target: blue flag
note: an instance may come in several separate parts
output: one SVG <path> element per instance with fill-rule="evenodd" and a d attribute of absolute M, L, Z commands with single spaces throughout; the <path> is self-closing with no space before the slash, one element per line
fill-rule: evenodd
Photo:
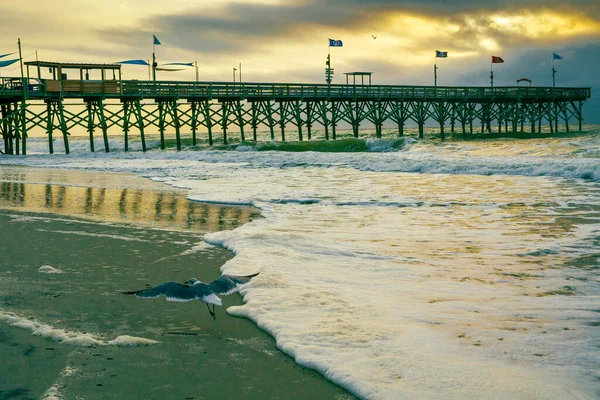
<path fill-rule="evenodd" d="M 139 59 L 134 59 L 136 60 L 128 60 L 117 62 L 117 64 L 125 64 L 138 65 L 142 65 L 146 66 L 149 65 L 147 61 Z"/>
<path fill-rule="evenodd" d="M 18 57 L 17 59 L 13 59 L 4 61 L 0 61 L 0 68 L 8 66 L 13 64 L 14 63 L 18 62 L 20 60 Z"/>
<path fill-rule="evenodd" d="M 332 47 L 341 47 L 343 46 L 343 42 L 340 40 L 329 39 L 329 46 Z"/>
<path fill-rule="evenodd" d="M 448 54 L 448 52 L 446 51 L 444 52 L 436 50 L 436 58 L 447 58 Z"/>
<path fill-rule="evenodd" d="M 156 45 L 161 45 L 161 43 L 155 35 L 153 35 L 153 44 Z"/>
<path fill-rule="evenodd" d="M 3 58 L 12 54 L 14 54 L 14 51 L 13 53 L 9 53 L 3 54 L 0 55 L 0 58 Z"/>
<path fill-rule="evenodd" d="M 188 66 L 193 67 L 194 65 L 194 63 L 192 62 L 174 62 L 170 63 L 162 64 L 164 65 L 173 65 Z"/>
<path fill-rule="evenodd" d="M 563 58 L 563 56 L 561 56 L 555 53 L 553 53 L 553 60 L 555 59 L 562 60 Z"/>

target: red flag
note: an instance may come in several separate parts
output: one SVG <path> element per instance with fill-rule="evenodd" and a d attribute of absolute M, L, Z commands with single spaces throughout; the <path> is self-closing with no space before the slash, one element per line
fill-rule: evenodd
<path fill-rule="evenodd" d="M 504 60 L 500 57 L 496 56 L 492 56 L 492 63 L 504 63 Z"/>

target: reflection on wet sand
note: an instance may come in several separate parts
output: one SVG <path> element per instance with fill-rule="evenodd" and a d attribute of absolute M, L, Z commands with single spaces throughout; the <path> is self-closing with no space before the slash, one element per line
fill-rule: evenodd
<path fill-rule="evenodd" d="M 258 211 L 251 207 L 228 206 L 198 203 L 187 200 L 184 191 L 176 191 L 162 184 L 130 176 L 117 174 L 112 177 L 106 173 L 40 169 L 13 167 L 3 167 L 0 188 L 0 208 L 9 208 L 32 212 L 49 212 L 57 214 L 91 218 L 109 222 L 132 223 L 157 227 L 168 227 L 209 232 L 232 229 L 259 216 Z M 85 175 L 95 174 L 94 185 L 102 184 L 106 186 L 96 188 Z"/>

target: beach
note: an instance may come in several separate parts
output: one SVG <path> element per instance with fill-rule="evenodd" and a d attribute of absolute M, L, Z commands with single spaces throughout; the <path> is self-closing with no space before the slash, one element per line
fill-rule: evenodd
<path fill-rule="evenodd" d="M 94 304 L 85 321 L 59 322 L 57 316 L 40 314 L 30 295 L 21 295 L 19 302 L 32 302 L 25 313 L 16 303 L 2 306 L 24 318 L 82 333 L 94 332 L 103 343 L 136 344 L 116 351 L 131 351 L 143 369 L 158 362 L 144 353 L 161 352 L 163 361 L 176 355 L 196 377 L 201 367 L 187 358 L 204 347 L 168 347 L 175 342 L 196 343 L 203 337 L 186 335 L 201 332 L 211 341 L 236 329 L 202 331 L 226 321 L 240 321 L 254 332 L 266 331 L 293 366 L 323 377 L 362 399 L 595 399 L 599 390 L 598 316 L 600 243 L 600 125 L 589 125 L 585 133 L 542 137 L 444 141 L 411 137 L 364 141 L 343 152 L 336 142 L 317 141 L 308 148 L 290 141 L 282 151 L 272 142 L 268 151 L 244 142 L 226 149 L 196 149 L 138 152 L 88 153 L 84 137 L 71 155 L 45 154 L 46 142 L 30 140 L 31 155 L 0 158 L 3 170 L 18 165 L 55 171 L 98 172 L 121 180 L 114 193 L 107 182 L 70 198 L 70 208 L 81 210 L 87 196 L 93 199 L 89 212 L 97 217 L 94 236 L 75 234 L 59 220 L 31 231 L 52 233 L 41 240 L 39 252 L 79 238 L 120 238 L 118 253 L 113 247 L 95 250 L 85 273 L 94 277 L 78 285 L 106 286 L 94 300 L 64 283 L 57 285 L 77 300 L 67 304 Z M 242 297 L 230 296 L 213 324 L 200 303 L 192 314 L 176 314 L 185 305 L 111 296 L 158 282 L 217 277 L 189 267 L 202 262 L 204 250 L 225 252 L 215 267 L 228 274 L 243 275 L 261 273 L 241 290 Z M 133 199 L 139 184 L 159 183 L 172 194 L 146 196 L 145 217 L 131 226 L 135 233 L 103 231 L 106 223 L 124 225 L 122 218 L 140 202 Z M 31 276 L 38 276 L 41 262 L 66 273 L 43 275 L 45 282 L 63 278 L 77 267 L 61 264 L 59 256 L 38 261 Z M 210 221 L 224 221 L 223 228 L 190 230 L 185 201 L 201 205 L 190 214 L 208 226 Z M 310 389 L 315 398 L 346 396 L 337 386 Z M 60 204 L 60 191 L 37 188 L 39 201 Z M 28 325 L 6 318 L 2 329 L 32 335 Z M 12 198 L 20 199 L 19 176 L 7 179 Z M 173 386 L 154 376 L 147 381 L 167 391 Z M 93 250 L 89 241 L 77 246 L 80 258 Z M 107 216 L 102 216 L 103 200 L 116 199 Z M 135 267 L 123 261 L 143 255 L 149 257 Z M 227 368 L 253 369 L 237 358 Z M 76 375 L 62 363 L 59 376 Z M 114 310 L 125 310 L 132 315 L 121 319 Z M 237 211 L 208 211 L 209 207 L 225 207 Z M 27 289 L 10 282 L 17 295 Z M 114 344 L 102 344 L 97 348 L 114 349 Z M 238 379 L 227 370 L 226 379 Z M 131 248 L 144 248 L 137 256 Z M 261 214 L 244 214 L 257 209 Z"/>
<path fill-rule="evenodd" d="M 313 370 L 299 366 L 277 348 L 274 339 L 246 319 L 229 316 L 223 310 L 243 303 L 238 294 L 223 297 L 224 307 L 217 307 L 217 318 L 214 322 L 202 302 L 174 303 L 159 299 L 144 300 L 124 295 L 119 291 L 139 289 L 171 280 L 182 282 L 194 277 L 207 282 L 220 276 L 219 268 L 234 256 L 230 251 L 203 243 L 205 233 L 235 228 L 262 216 L 252 207 L 203 204 L 188 201 L 183 191 L 128 174 L 4 166 L 0 167 L 1 184 L 0 199 L 1 252 L 0 257 L 0 398 L 74 399 L 79 398 L 110 399 L 135 398 L 229 399 L 305 398 L 305 393 L 318 393 L 318 398 L 351 399 L 351 395 Z"/>

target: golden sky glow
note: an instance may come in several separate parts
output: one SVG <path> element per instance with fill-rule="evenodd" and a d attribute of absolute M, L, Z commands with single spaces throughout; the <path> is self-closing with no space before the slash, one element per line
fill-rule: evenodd
<path fill-rule="evenodd" d="M 600 23 L 587 17 L 580 15 L 563 15 L 546 11 L 542 13 L 537 13 L 525 12 L 521 14 L 510 15 L 506 14 L 492 15 L 490 19 L 497 29 L 508 32 L 520 35 L 530 39 L 540 39 L 559 38 L 559 39 L 585 35 L 598 35 L 600 32 Z"/>

